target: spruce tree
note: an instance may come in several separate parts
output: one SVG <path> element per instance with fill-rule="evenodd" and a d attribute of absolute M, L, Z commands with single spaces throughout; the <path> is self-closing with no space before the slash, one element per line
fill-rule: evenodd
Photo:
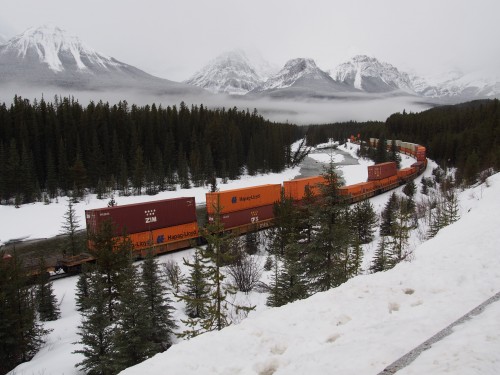
<path fill-rule="evenodd" d="M 142 314 L 142 318 L 147 322 L 147 336 L 150 342 L 154 344 L 154 352 L 160 352 L 166 350 L 171 346 L 172 342 L 173 330 L 177 327 L 172 315 L 172 302 L 165 293 L 165 289 L 163 286 L 159 265 L 153 257 L 152 252 L 148 252 L 148 254 L 142 265 L 141 282 L 140 289 L 144 297 L 144 308 Z"/>
<path fill-rule="evenodd" d="M 50 331 L 44 329 L 36 318 L 36 304 L 32 297 L 32 292 L 28 284 L 24 269 L 20 261 L 15 252 L 10 256 L 0 250 L 0 373 L 6 373 L 15 367 L 19 364 L 30 360 L 40 348 L 44 341 L 43 337 Z"/>
<path fill-rule="evenodd" d="M 396 212 L 398 209 L 398 199 L 394 191 L 390 196 L 388 201 L 381 214 L 381 218 L 380 233 L 381 236 L 388 236 L 393 235 L 393 224 L 395 220 Z"/>
<path fill-rule="evenodd" d="M 355 204 L 351 210 L 351 226 L 353 230 L 353 234 L 359 244 L 367 244 L 373 240 L 374 236 L 375 227 L 378 221 L 373 206 L 369 200 L 366 200 Z"/>
<path fill-rule="evenodd" d="M 92 273 L 92 266 L 88 264 L 83 264 L 81 269 L 81 273 L 79 274 L 78 279 L 76 286 L 76 290 L 75 295 L 76 305 L 79 311 L 82 311 L 88 308 L 88 300 L 90 291 L 89 280 Z"/>
<path fill-rule="evenodd" d="M 78 222 L 78 217 L 73 206 L 73 203 L 71 199 L 68 199 L 68 204 L 66 213 L 64 215 L 64 222 L 62 223 L 61 232 L 65 237 L 65 241 L 63 243 L 63 247 L 62 251 L 64 255 L 65 254 L 76 255 L 80 253 L 83 246 L 77 235 L 80 226 Z"/>
<path fill-rule="evenodd" d="M 386 250 L 387 244 L 385 236 L 381 236 L 375 253 L 372 262 L 370 266 L 370 270 L 372 273 L 384 271 L 384 270 L 388 269 L 387 248 Z"/>
<path fill-rule="evenodd" d="M 116 310 L 116 320 L 113 335 L 112 345 L 113 349 L 113 369 L 117 373 L 127 368 L 135 365 L 150 357 L 156 353 L 155 346 L 150 337 L 151 329 L 149 317 L 147 313 L 147 303 L 145 294 L 141 292 L 140 280 L 134 265 L 130 262 L 124 270 L 127 276 L 121 280 L 118 286 L 119 299 L 119 303 Z"/>
<path fill-rule="evenodd" d="M 108 286 L 106 285 L 106 281 L 99 272 L 95 271 L 90 273 L 89 282 L 89 287 L 90 291 L 87 303 L 87 309 L 82 311 L 83 318 L 78 333 L 80 339 L 76 344 L 83 346 L 73 352 L 84 356 L 84 360 L 74 365 L 89 374 L 93 374 L 112 375 L 116 373 L 114 361 L 115 353 L 113 350 L 113 324 L 110 319 L 109 312 Z"/>
<path fill-rule="evenodd" d="M 41 321 L 50 321 L 57 320 L 60 316 L 60 312 L 59 308 L 57 304 L 57 300 L 54 294 L 52 283 L 49 280 L 49 276 L 47 273 L 47 268 L 45 260 L 42 258 L 40 262 L 39 269 L 39 274 L 37 279 L 36 290 L 36 301 L 38 314 Z"/>
<path fill-rule="evenodd" d="M 350 246 L 352 233 L 349 227 L 348 216 L 348 210 L 339 193 L 340 182 L 332 159 L 322 176 L 326 179 L 326 184 L 321 186 L 321 192 L 322 198 L 320 201 L 317 213 L 317 230 L 311 243 L 308 247 L 306 259 L 308 271 L 307 275 L 309 279 L 311 288 L 311 292 L 325 291 L 346 281 L 347 277 L 344 271 L 343 263 L 345 260 L 346 249 Z"/>

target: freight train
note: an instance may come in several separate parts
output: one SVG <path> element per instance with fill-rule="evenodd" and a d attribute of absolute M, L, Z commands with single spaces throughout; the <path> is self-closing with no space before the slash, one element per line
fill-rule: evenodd
<path fill-rule="evenodd" d="M 115 237 L 127 233 L 134 246 L 134 256 L 141 259 L 151 250 L 157 255 L 175 250 L 188 248 L 200 240 L 199 225 L 194 197 L 182 197 L 151 202 L 86 210 L 85 215 L 88 238 L 92 237 L 106 220 L 112 221 Z M 282 182 L 284 184 L 271 184 L 207 193 L 206 198 L 206 206 L 202 214 L 209 222 L 213 222 L 218 215 L 225 231 L 242 234 L 252 230 L 259 230 L 272 226 L 274 217 L 274 203 L 280 201 L 282 194 L 298 203 L 304 198 L 307 188 L 314 195 L 319 194 L 319 185 L 326 182 L 322 175 Z M 395 140 L 397 150 L 418 159 L 411 167 L 397 170 L 395 162 L 376 164 L 368 167 L 368 181 L 341 187 L 339 193 L 347 203 L 354 203 L 374 196 L 395 188 L 416 177 L 425 170 L 427 163 L 425 146 Z M 68 273 L 78 272 L 82 264 L 96 261 L 90 254 L 82 254 L 78 256 L 63 258 L 58 266 Z M 369 142 L 371 147 L 377 147 L 378 139 L 372 137 Z M 386 147 L 392 148 L 392 140 Z"/>

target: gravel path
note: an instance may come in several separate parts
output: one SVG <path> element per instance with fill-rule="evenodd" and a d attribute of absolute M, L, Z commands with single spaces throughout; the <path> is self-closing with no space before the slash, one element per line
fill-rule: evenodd
<path fill-rule="evenodd" d="M 483 312 L 486 307 L 491 304 L 500 300 L 500 292 L 499 292 L 472 310 L 467 313 L 433 336 L 388 366 L 376 375 L 385 375 L 394 374 L 401 369 L 408 366 L 411 363 L 424 351 L 432 347 L 433 344 L 441 340 L 451 334 L 455 326 L 462 324 Z"/>

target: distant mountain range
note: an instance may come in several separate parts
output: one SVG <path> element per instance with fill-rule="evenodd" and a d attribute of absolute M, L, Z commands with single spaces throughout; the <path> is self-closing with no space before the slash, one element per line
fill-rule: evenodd
<path fill-rule="evenodd" d="M 359 98 L 358 94 L 402 96 L 409 96 L 437 102 L 455 102 L 480 98 L 500 97 L 500 82 L 487 80 L 477 75 L 464 75 L 453 71 L 445 77 L 423 78 L 402 71 L 390 64 L 365 55 L 358 55 L 328 71 L 321 70 L 311 58 L 297 58 L 289 60 L 281 70 L 261 58 L 249 57 L 241 50 L 227 52 L 215 58 L 185 82 L 177 82 L 153 76 L 137 68 L 97 52 L 87 46 L 76 37 L 55 26 L 43 26 L 38 28 L 30 28 L 23 33 L 7 41 L 0 36 L 0 84 L 10 84 L 40 87 L 53 86 L 76 90 L 105 90 L 138 89 L 157 95 L 165 94 L 178 95 L 225 94 L 250 97 L 295 98 Z"/>

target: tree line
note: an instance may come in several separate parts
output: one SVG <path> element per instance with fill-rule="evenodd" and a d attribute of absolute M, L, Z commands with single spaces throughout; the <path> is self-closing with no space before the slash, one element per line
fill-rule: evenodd
<path fill-rule="evenodd" d="M 271 123 L 254 111 L 232 108 L 209 109 L 202 105 L 189 107 L 183 104 L 164 107 L 153 104 L 140 107 L 123 101 L 113 105 L 101 101 L 97 103 L 91 102 L 85 107 L 72 98 L 55 97 L 52 103 L 43 99 L 31 101 L 16 96 L 11 105 L 0 104 L 0 200 L 2 204 L 19 204 L 51 199 L 61 195 L 82 195 L 87 191 L 101 195 L 110 190 L 119 190 L 121 194 L 155 194 L 159 191 L 180 187 L 201 186 L 214 176 L 226 179 L 237 179 L 242 173 L 279 172 L 294 162 L 290 145 L 302 136 L 302 129 L 294 125 Z"/>

